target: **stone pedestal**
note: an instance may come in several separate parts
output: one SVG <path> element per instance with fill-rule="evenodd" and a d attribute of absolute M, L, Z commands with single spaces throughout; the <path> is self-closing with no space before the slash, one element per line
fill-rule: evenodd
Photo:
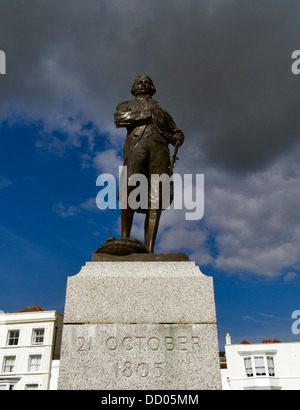
<path fill-rule="evenodd" d="M 58 389 L 135 390 L 183 390 L 188 389 L 207 390 L 221 389 L 221 382 L 213 285 L 212 278 L 202 274 L 197 266 L 185 257 L 156 255 L 147 255 L 146 260 L 142 261 L 130 255 L 129 260 L 124 257 L 120 259 L 107 256 L 86 264 L 77 275 L 68 277 Z"/>

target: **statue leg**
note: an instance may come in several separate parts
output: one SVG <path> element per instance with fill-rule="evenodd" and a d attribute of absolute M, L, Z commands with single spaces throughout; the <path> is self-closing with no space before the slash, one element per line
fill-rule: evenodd
<path fill-rule="evenodd" d="M 128 184 L 130 177 L 136 174 L 144 173 L 145 162 L 147 159 L 146 153 L 145 153 L 142 145 L 138 144 L 127 153 L 126 158 L 124 158 L 124 165 L 126 168 L 126 173 L 122 171 L 120 182 L 119 193 L 119 198 L 121 198 L 125 209 L 121 209 L 121 238 L 130 238 L 131 229 L 135 210 L 131 209 L 128 203 L 128 199 L 130 194 L 136 187 Z"/>
<path fill-rule="evenodd" d="M 145 223 L 145 246 L 149 253 L 154 253 L 154 247 L 158 229 L 160 217 L 161 215 L 161 210 L 157 210 L 157 209 L 153 210 L 149 209 L 146 216 Z"/>
<path fill-rule="evenodd" d="M 133 210 L 129 208 L 130 209 L 121 209 L 121 238 L 129 238 L 132 226 L 134 212 Z"/>

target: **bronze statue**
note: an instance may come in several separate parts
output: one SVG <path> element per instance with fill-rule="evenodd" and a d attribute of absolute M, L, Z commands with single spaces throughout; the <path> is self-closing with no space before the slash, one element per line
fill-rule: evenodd
<path fill-rule="evenodd" d="M 125 127 L 127 130 L 127 135 L 123 150 L 123 163 L 127 168 L 127 176 L 128 180 L 133 174 L 142 174 L 146 176 L 150 184 L 151 175 L 156 174 L 160 175 L 165 174 L 170 175 L 172 172 L 172 166 L 170 170 L 170 154 L 168 146 L 170 143 L 178 148 L 184 141 L 184 136 L 181 130 L 177 128 L 175 122 L 167 111 L 161 108 L 158 104 L 152 97 L 155 94 L 156 90 L 152 81 L 148 76 L 140 75 L 134 82 L 131 92 L 136 99 L 122 102 L 118 105 L 114 116 L 116 127 Z M 125 209 L 121 209 L 121 238 L 129 238 L 132 226 L 134 211 L 141 212 L 146 214 L 144 229 L 145 239 L 145 247 L 149 253 L 153 253 L 160 218 L 163 207 L 161 201 L 161 190 L 149 190 L 149 199 L 147 209 L 141 209 L 135 210 L 128 207 Z M 159 205 L 156 209 L 151 208 L 151 194 L 153 199 L 158 201 Z M 127 185 L 127 195 L 129 196 L 134 187 Z"/>

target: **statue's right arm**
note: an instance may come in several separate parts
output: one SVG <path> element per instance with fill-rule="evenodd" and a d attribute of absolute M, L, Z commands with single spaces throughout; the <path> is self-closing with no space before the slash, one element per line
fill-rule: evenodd
<path fill-rule="evenodd" d="M 136 103 L 133 101 L 127 101 L 120 103 L 117 107 L 114 117 L 115 124 L 117 128 L 124 127 L 128 127 L 134 125 L 140 125 L 146 122 L 151 116 L 151 110 L 143 109 Z"/>

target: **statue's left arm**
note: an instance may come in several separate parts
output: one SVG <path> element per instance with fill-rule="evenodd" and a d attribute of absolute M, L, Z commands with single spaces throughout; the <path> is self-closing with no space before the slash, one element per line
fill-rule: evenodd
<path fill-rule="evenodd" d="M 164 116 L 166 127 L 165 137 L 169 143 L 173 144 L 175 146 L 177 142 L 180 147 L 183 143 L 185 138 L 183 132 L 179 129 L 177 127 L 173 119 L 170 114 L 166 111 L 164 109 Z"/>

